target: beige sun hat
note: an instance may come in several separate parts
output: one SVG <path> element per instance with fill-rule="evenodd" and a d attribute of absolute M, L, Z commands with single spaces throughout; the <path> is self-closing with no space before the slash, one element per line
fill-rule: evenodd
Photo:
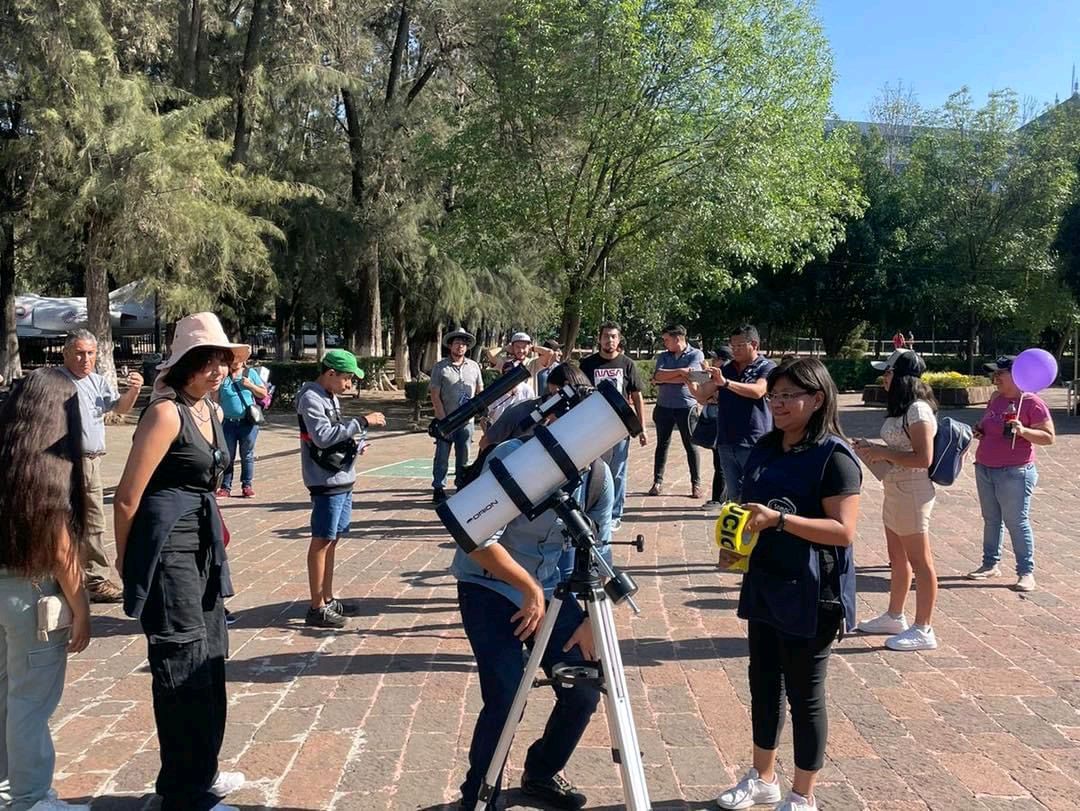
<path fill-rule="evenodd" d="M 187 352 L 200 347 L 210 347 L 228 349 L 234 353 L 234 360 L 244 362 L 250 357 L 251 349 L 250 345 L 233 343 L 229 339 L 216 315 L 209 312 L 203 312 L 184 317 L 177 322 L 170 357 L 155 368 L 165 370 L 175 365 Z"/>
<path fill-rule="evenodd" d="M 155 380 L 151 396 L 151 401 L 159 399 L 176 399 L 176 392 L 163 381 L 168 369 L 175 365 L 183 356 L 192 350 L 203 347 L 227 349 L 234 353 L 234 360 L 246 361 L 250 357 L 251 349 L 250 345 L 233 343 L 229 339 L 216 315 L 207 311 L 187 316 L 179 320 L 176 325 L 171 353 L 167 360 L 156 366 L 159 372 Z"/>

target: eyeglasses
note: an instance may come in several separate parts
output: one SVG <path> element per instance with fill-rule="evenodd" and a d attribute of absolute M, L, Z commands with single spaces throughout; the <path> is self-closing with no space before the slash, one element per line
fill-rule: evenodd
<path fill-rule="evenodd" d="M 765 397 L 766 402 L 770 404 L 787 404 L 805 396 L 811 396 L 812 392 L 782 392 L 780 393 L 767 394 Z"/>

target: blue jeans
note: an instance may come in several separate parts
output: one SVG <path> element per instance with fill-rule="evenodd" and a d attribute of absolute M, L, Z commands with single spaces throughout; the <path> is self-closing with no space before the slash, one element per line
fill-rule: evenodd
<path fill-rule="evenodd" d="M 461 428 L 452 435 L 451 441 L 435 439 L 436 450 L 433 465 L 433 481 L 432 485 L 434 489 L 445 489 L 451 447 L 452 443 L 455 451 L 455 487 L 459 487 L 460 474 L 469 463 L 469 454 L 474 424 L 470 423 Z"/>
<path fill-rule="evenodd" d="M 725 486 L 723 496 L 723 501 L 739 501 L 741 497 L 742 484 L 746 466 L 753 447 L 745 446 L 721 445 L 716 448 L 715 459 L 719 461 L 722 471 Z"/>
<path fill-rule="evenodd" d="M 473 583 L 458 583 L 458 598 L 464 628 L 477 661 L 483 705 L 477 719 L 469 751 L 469 769 L 461 790 L 464 807 L 476 804 L 480 787 L 489 766 L 524 670 L 523 643 L 515 637 L 511 616 L 519 610 L 514 603 L 494 590 Z M 564 768 L 582 736 L 599 701 L 600 693 L 595 688 L 554 686 L 556 701 L 541 738 L 529 747 L 524 764 L 526 775 L 541 780 L 550 778 Z M 583 611 L 575 600 L 567 600 L 563 605 L 541 663 L 549 678 L 553 666 L 558 663 L 584 661 L 579 647 L 563 654 L 562 648 L 584 620 Z M 495 808 L 501 782 L 501 773 L 489 807 Z M 531 650 L 533 639 L 525 643 Z"/>
<path fill-rule="evenodd" d="M 1016 571 L 1018 575 L 1032 574 L 1034 569 L 1034 536 L 1029 517 L 1031 497 L 1038 480 L 1038 475 L 1034 462 L 1023 466 L 992 468 L 979 464 L 975 465 L 977 490 L 984 524 L 983 541 L 983 566 L 993 566 L 1000 562 L 1003 542 L 1004 528 L 1008 528 L 1016 561 Z"/>
<path fill-rule="evenodd" d="M 614 499 L 611 516 L 612 520 L 621 520 L 623 513 L 626 489 L 626 478 L 630 441 L 629 437 L 617 444 L 601 457 L 610 467 L 614 485 Z"/>
<path fill-rule="evenodd" d="M 230 462 L 223 475 L 220 488 L 231 491 L 234 473 L 233 469 L 237 456 L 237 449 L 238 445 L 241 464 L 241 480 L 242 486 L 252 486 L 254 473 L 254 449 L 259 430 L 259 426 L 248 423 L 242 420 L 224 420 L 223 429 L 226 442 L 226 451 L 229 455 Z"/>
<path fill-rule="evenodd" d="M 349 534 L 352 509 L 352 491 L 333 494 L 311 494 L 312 508 L 310 521 L 312 538 L 335 541 Z"/>
<path fill-rule="evenodd" d="M 55 753 L 48 723 L 60 700 L 64 686 L 66 667 L 68 630 L 52 632 L 47 642 L 38 641 L 36 629 L 36 604 L 39 596 L 27 578 L 0 569 L 0 782 L 11 793 L 13 810 L 25 811 L 46 797 L 52 783 L 55 760 Z M 48 577 L 41 585 L 42 593 L 48 595 L 60 593 L 56 582 Z"/>

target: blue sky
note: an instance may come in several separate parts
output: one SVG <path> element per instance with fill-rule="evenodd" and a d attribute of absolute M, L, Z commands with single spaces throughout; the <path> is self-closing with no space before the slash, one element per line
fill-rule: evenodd
<path fill-rule="evenodd" d="M 967 84 L 980 105 L 990 90 L 1010 87 L 1022 98 L 1031 95 L 1043 103 L 1052 103 L 1056 93 L 1063 99 L 1068 95 L 1073 62 L 1080 73 L 1080 0 L 854 0 L 817 0 L 817 12 L 831 45 L 837 78 L 833 90 L 833 107 L 839 118 L 865 120 L 871 103 L 884 83 L 910 85 L 925 108 L 939 108 L 952 92 Z"/>

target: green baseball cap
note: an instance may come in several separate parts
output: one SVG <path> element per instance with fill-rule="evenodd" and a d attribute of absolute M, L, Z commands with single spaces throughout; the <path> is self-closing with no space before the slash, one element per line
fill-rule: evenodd
<path fill-rule="evenodd" d="M 352 374 L 361 379 L 365 378 L 365 373 L 358 365 L 357 360 L 354 354 L 344 349 L 333 349 L 326 352 L 322 360 L 323 367 L 329 369 L 339 372 Z"/>

